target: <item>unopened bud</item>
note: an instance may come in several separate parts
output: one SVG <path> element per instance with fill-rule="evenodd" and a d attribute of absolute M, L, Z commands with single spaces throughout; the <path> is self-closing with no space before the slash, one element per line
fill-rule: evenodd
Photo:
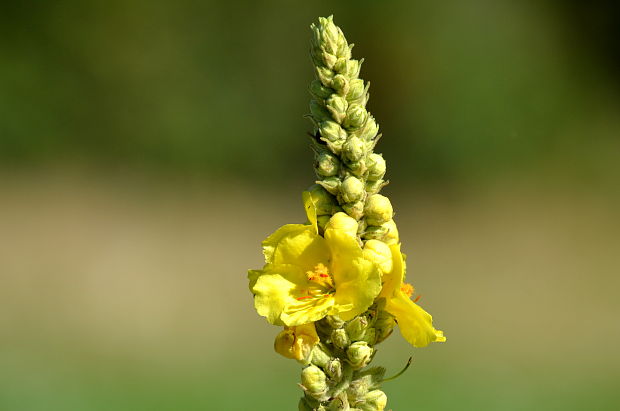
<path fill-rule="evenodd" d="M 352 176 L 348 176 L 342 181 L 340 192 L 340 196 L 341 202 L 345 203 L 349 203 L 358 201 L 363 199 L 365 192 L 365 187 L 361 180 L 357 178 Z"/>
<path fill-rule="evenodd" d="M 331 336 L 332 343 L 337 347 L 341 349 L 344 349 L 349 346 L 350 342 L 348 335 L 344 329 L 340 328 L 341 329 L 336 329 L 332 331 Z"/>
<path fill-rule="evenodd" d="M 339 381 L 342 377 L 342 364 L 340 360 L 341 359 L 336 358 L 329 360 L 325 367 L 325 371 L 328 376 L 333 380 L 335 381 Z"/>
<path fill-rule="evenodd" d="M 352 136 L 344 143 L 342 151 L 343 155 L 348 161 L 352 163 L 357 162 L 364 156 L 365 152 L 365 145 L 362 140 L 355 136 Z"/>
<path fill-rule="evenodd" d="M 326 397 L 327 390 L 328 388 L 326 380 L 326 376 L 324 372 L 318 367 L 314 365 L 310 365 L 302 370 L 301 377 L 301 385 L 305 388 L 306 392 L 317 400 L 321 400 Z"/>
<path fill-rule="evenodd" d="M 344 120 L 344 125 L 346 128 L 355 129 L 361 127 L 366 121 L 368 117 L 368 113 L 364 107 L 358 104 L 353 104 L 346 110 L 346 117 Z"/>
<path fill-rule="evenodd" d="M 323 105 L 318 100 L 312 99 L 309 105 L 311 114 L 315 123 L 320 124 L 325 121 L 331 120 L 331 115 Z"/>
<path fill-rule="evenodd" d="M 326 215 L 332 215 L 339 208 L 334 197 L 325 190 L 322 186 L 316 184 L 310 187 L 306 190 L 310 193 L 312 200 L 316 209 L 317 216 Z"/>
<path fill-rule="evenodd" d="M 379 180 L 383 178 L 386 172 L 386 162 L 381 154 L 371 153 L 369 157 L 367 164 L 368 164 L 368 180 L 375 181 Z"/>
<path fill-rule="evenodd" d="M 358 220 L 363 216 L 364 212 L 364 202 L 362 201 L 358 201 L 358 202 L 342 204 L 342 209 L 350 216 Z"/>
<path fill-rule="evenodd" d="M 376 181 L 367 180 L 365 186 L 366 192 L 370 195 L 377 194 L 382 188 L 388 184 L 388 181 L 386 181 L 381 179 Z"/>
<path fill-rule="evenodd" d="M 344 326 L 345 322 L 337 316 L 331 315 L 329 315 L 324 318 L 324 320 L 329 326 L 330 327 L 334 329 L 341 328 Z"/>
<path fill-rule="evenodd" d="M 367 168 L 365 158 L 361 158 L 359 161 L 347 164 L 347 168 L 350 170 L 353 175 L 360 177 L 366 172 Z"/>
<path fill-rule="evenodd" d="M 283 331 L 279 333 L 275 340 L 274 345 L 275 351 L 287 358 L 295 359 L 301 362 L 306 362 L 310 355 L 314 350 L 319 341 L 319 338 L 316 332 L 314 323 L 290 327 L 286 327 Z"/>
<path fill-rule="evenodd" d="M 318 66 L 316 66 L 316 73 L 317 77 L 320 81 L 325 87 L 329 87 L 331 86 L 334 75 L 333 71 L 326 67 Z"/>
<path fill-rule="evenodd" d="M 310 90 L 311 94 L 317 98 L 321 99 L 325 99 L 329 97 L 334 92 L 331 88 L 323 86 L 323 85 L 320 80 L 316 79 L 311 82 L 310 86 Z"/>
<path fill-rule="evenodd" d="M 349 216 L 343 212 L 338 212 L 331 217 L 328 223 L 325 228 L 327 230 L 335 230 L 347 233 L 348 234 L 353 237 L 357 237 L 358 226 L 358 222 L 353 218 Z"/>
<path fill-rule="evenodd" d="M 360 75 L 359 74 L 363 60 L 359 61 L 354 59 L 348 59 L 345 64 L 346 64 L 344 71 L 348 78 L 356 78 Z"/>
<path fill-rule="evenodd" d="M 324 232 L 326 226 L 329 221 L 330 217 L 330 215 L 322 215 L 317 217 L 317 224 L 322 233 L 323 232 Z"/>
<path fill-rule="evenodd" d="M 379 390 L 374 390 L 369 392 L 364 396 L 364 400 L 358 407 L 360 411 L 383 411 L 387 404 L 387 396 L 383 391 Z"/>
<path fill-rule="evenodd" d="M 381 226 L 367 226 L 367 227 L 362 237 L 365 240 L 384 240 L 385 236 L 386 235 L 388 231 L 385 227 Z"/>
<path fill-rule="evenodd" d="M 331 358 L 330 354 L 327 349 L 322 344 L 318 343 L 318 344 L 314 345 L 311 351 L 308 356 L 309 362 L 315 365 L 320 367 L 324 367 L 327 365 Z"/>
<path fill-rule="evenodd" d="M 368 328 L 368 319 L 364 316 L 359 316 L 348 322 L 345 327 L 350 339 L 353 341 L 357 341 L 362 339 L 365 333 Z"/>
<path fill-rule="evenodd" d="M 381 342 L 387 338 L 392 332 L 395 324 L 394 317 L 385 310 L 379 310 L 374 324 L 374 327 L 376 331 L 376 342 L 377 344 Z"/>
<path fill-rule="evenodd" d="M 328 98 L 326 102 L 326 106 L 327 110 L 332 114 L 333 119 L 341 124 L 347 115 L 348 103 L 344 97 L 334 94 Z"/>
<path fill-rule="evenodd" d="M 372 261 L 379 266 L 379 267 L 384 274 L 388 273 L 392 271 L 392 254 L 390 249 L 388 245 L 381 241 L 374 239 L 372 239 L 367 241 L 365 245 L 364 244 L 363 254 L 366 259 Z"/>
<path fill-rule="evenodd" d="M 379 130 L 379 126 L 377 124 L 373 116 L 369 115 L 367 120 L 363 128 L 359 131 L 359 135 L 362 140 L 369 142 L 373 140 L 376 136 Z"/>
<path fill-rule="evenodd" d="M 330 194 L 335 195 L 339 194 L 341 183 L 341 181 L 339 177 L 332 176 L 334 177 L 328 177 L 320 181 L 315 182 L 320 185 L 327 190 Z"/>
<path fill-rule="evenodd" d="M 346 353 L 349 360 L 353 368 L 357 369 L 365 367 L 370 361 L 373 352 L 373 348 L 369 346 L 366 342 L 362 341 L 358 341 L 351 344 L 347 349 Z"/>
<path fill-rule="evenodd" d="M 354 79 L 349 82 L 349 89 L 346 97 L 349 102 L 357 102 L 364 93 L 365 88 L 364 87 L 364 81 L 361 79 Z"/>
<path fill-rule="evenodd" d="M 319 128 L 321 136 L 325 139 L 332 142 L 340 141 L 340 142 L 344 143 L 347 137 L 346 131 L 337 123 L 333 121 L 329 120 L 330 121 L 324 121 L 320 123 Z"/>
<path fill-rule="evenodd" d="M 327 177 L 331 176 L 335 176 L 338 172 L 340 168 L 340 162 L 338 158 L 330 152 L 325 149 L 316 155 L 316 170 L 319 175 Z"/>
<path fill-rule="evenodd" d="M 386 229 L 387 231 L 385 236 L 383 240 L 385 243 L 389 245 L 396 244 L 400 241 L 399 238 L 399 233 L 396 224 L 393 219 L 392 219 L 382 225 L 382 227 Z"/>
<path fill-rule="evenodd" d="M 358 378 L 350 384 L 346 391 L 348 395 L 351 399 L 353 403 L 363 402 L 362 401 L 364 397 L 368 392 L 369 388 L 369 378 Z"/>
<path fill-rule="evenodd" d="M 373 194 L 367 199 L 364 211 L 368 225 L 379 226 L 393 218 L 393 209 L 390 200 L 385 196 L 378 194 Z"/>
<path fill-rule="evenodd" d="M 332 88 L 338 92 L 341 96 L 346 96 L 349 90 L 349 82 L 347 78 L 341 74 L 337 74 L 334 78 L 332 82 Z"/>

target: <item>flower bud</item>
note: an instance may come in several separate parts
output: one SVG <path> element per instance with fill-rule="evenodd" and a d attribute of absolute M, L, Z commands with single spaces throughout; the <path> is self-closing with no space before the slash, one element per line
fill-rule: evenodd
<path fill-rule="evenodd" d="M 301 384 L 309 395 L 320 401 L 326 398 L 326 394 L 328 389 L 325 373 L 318 367 L 314 365 L 309 365 L 302 370 L 301 377 Z"/>
<path fill-rule="evenodd" d="M 333 71 L 328 68 L 320 66 L 316 66 L 316 73 L 317 77 L 320 81 L 325 87 L 329 87 L 331 86 L 334 75 Z"/>
<path fill-rule="evenodd" d="M 310 187 L 306 190 L 310 193 L 311 197 L 316 209 L 317 216 L 326 215 L 332 215 L 338 208 L 334 197 L 325 190 L 322 186 L 316 184 Z"/>
<path fill-rule="evenodd" d="M 347 393 L 350 398 L 352 403 L 357 403 L 362 401 L 364 397 L 368 392 L 369 388 L 369 378 L 358 378 L 350 384 L 347 389 Z"/>
<path fill-rule="evenodd" d="M 364 396 L 364 400 L 358 407 L 360 411 L 383 411 L 387 404 L 387 396 L 383 391 L 379 390 L 374 390 L 369 392 Z"/>
<path fill-rule="evenodd" d="M 353 218 L 342 212 L 338 212 L 332 216 L 325 228 L 327 230 L 336 230 L 344 232 L 352 236 L 353 237 L 357 237 L 358 226 L 358 222 Z"/>
<path fill-rule="evenodd" d="M 385 310 L 378 310 L 377 316 L 375 320 L 374 327 L 376 331 L 376 342 L 377 344 L 385 340 L 392 332 L 395 324 L 394 317 Z"/>
<path fill-rule="evenodd" d="M 326 106 L 327 110 L 331 113 L 333 119 L 341 124 L 347 115 L 348 103 L 344 97 L 334 94 L 328 98 L 326 102 Z"/>
<path fill-rule="evenodd" d="M 367 180 L 365 186 L 366 192 L 370 195 L 377 194 L 382 188 L 388 184 L 388 181 L 386 181 L 381 179 L 376 181 Z"/>
<path fill-rule="evenodd" d="M 321 344 L 317 342 L 313 347 L 311 351 L 308 356 L 308 360 L 313 364 L 320 367 L 325 367 L 331 359 L 331 354 L 326 347 Z"/>
<path fill-rule="evenodd" d="M 347 134 L 345 130 L 337 123 L 330 120 L 321 122 L 319 126 L 320 133 L 323 138 L 328 141 L 335 142 L 339 141 L 343 144 L 347 138 Z"/>
<path fill-rule="evenodd" d="M 335 381 L 339 381 L 342 377 L 342 364 L 340 360 L 341 359 L 335 358 L 330 360 L 329 360 L 326 366 L 325 367 L 325 371 L 328 376 L 333 380 Z"/>
<path fill-rule="evenodd" d="M 324 232 L 326 226 L 329 221 L 330 217 L 330 215 L 322 215 L 317 217 L 317 224 L 322 233 L 323 232 Z"/>
<path fill-rule="evenodd" d="M 355 136 L 352 136 L 344 143 L 342 151 L 343 155 L 345 159 L 352 163 L 357 162 L 364 156 L 365 152 L 365 146 L 361 139 Z"/>
<path fill-rule="evenodd" d="M 349 346 L 350 342 L 349 338 L 345 330 L 341 328 L 340 329 L 336 329 L 332 331 L 331 336 L 332 343 L 337 347 L 341 349 L 344 349 Z"/>
<path fill-rule="evenodd" d="M 367 226 L 366 230 L 365 231 L 361 237 L 365 240 L 384 240 L 384 238 L 388 231 L 385 227 L 381 226 Z"/>
<path fill-rule="evenodd" d="M 362 339 L 365 333 L 368 328 L 368 319 L 364 316 L 359 316 L 350 321 L 349 321 L 345 327 L 345 329 L 351 341 L 357 341 Z"/>
<path fill-rule="evenodd" d="M 362 341 L 358 341 L 353 343 L 348 347 L 346 351 L 347 357 L 353 368 L 357 369 L 365 367 L 370 361 L 373 352 L 373 348 L 369 346 L 366 342 Z"/>
<path fill-rule="evenodd" d="M 367 241 L 365 245 L 364 244 L 363 254 L 366 259 L 372 261 L 377 264 L 383 273 L 384 274 L 391 272 L 393 264 L 392 261 L 392 254 L 390 249 L 388 245 L 381 241 L 374 239 L 372 239 Z"/>
<path fill-rule="evenodd" d="M 362 201 L 358 201 L 358 202 L 342 204 L 342 207 L 345 212 L 350 216 L 358 220 L 363 216 L 364 212 L 364 202 Z"/>
<path fill-rule="evenodd" d="M 368 166 L 368 180 L 375 181 L 379 180 L 383 178 L 386 172 L 386 162 L 384 158 L 379 154 L 373 153 L 369 155 L 367 164 Z"/>
<path fill-rule="evenodd" d="M 335 195 L 337 195 L 340 191 L 341 181 L 339 177 L 338 177 L 332 176 L 334 177 L 328 177 L 322 180 L 318 181 L 315 182 L 320 185 L 327 190 L 330 194 Z"/>
<path fill-rule="evenodd" d="M 309 105 L 310 111 L 314 121 L 318 124 L 321 124 L 322 122 L 331 120 L 331 115 L 323 105 L 318 100 L 312 99 Z"/>
<path fill-rule="evenodd" d="M 340 196 L 341 202 L 345 203 L 349 203 L 359 201 L 363 199 L 365 194 L 365 187 L 361 180 L 357 178 L 352 176 L 347 176 L 342 182 L 340 189 Z"/>
<path fill-rule="evenodd" d="M 346 128 L 355 129 L 361 127 L 366 121 L 368 117 L 368 113 L 364 107 L 358 104 L 353 104 L 346 110 L 346 117 L 344 120 L 344 125 Z"/>
<path fill-rule="evenodd" d="M 343 57 L 337 59 L 336 63 L 334 65 L 333 70 L 338 73 L 346 75 L 347 63 L 348 59 L 347 59 Z M 350 78 L 352 77 L 348 76 L 346 76 Z"/>
<path fill-rule="evenodd" d="M 318 99 L 322 99 L 323 100 L 327 98 L 332 94 L 333 94 L 333 90 L 331 88 L 323 86 L 323 85 L 320 80 L 316 79 L 311 82 L 310 87 L 310 91 L 312 95 Z"/>
<path fill-rule="evenodd" d="M 337 316 L 327 315 L 324 319 L 331 328 L 335 329 L 342 328 L 344 325 L 346 323 Z"/>
<path fill-rule="evenodd" d="M 330 152 L 326 150 L 319 152 L 316 156 L 316 170 L 318 174 L 325 177 L 334 176 L 337 174 L 340 168 L 340 162 L 338 158 Z"/>
<path fill-rule="evenodd" d="M 385 243 L 389 245 L 396 244 L 399 242 L 399 235 L 397 227 L 393 219 L 392 219 L 382 225 L 382 227 L 386 229 L 387 231 L 385 236 L 383 240 Z"/>
<path fill-rule="evenodd" d="M 334 90 L 335 90 L 342 96 L 346 96 L 349 90 L 349 82 L 347 78 L 341 74 L 337 74 L 334 78 L 332 82 L 332 86 Z"/>
<path fill-rule="evenodd" d="M 346 97 L 349 102 L 356 102 L 363 96 L 365 88 L 364 87 L 364 81 L 361 79 L 354 79 L 349 82 L 349 88 Z"/>
<path fill-rule="evenodd" d="M 379 127 L 376 122 L 373 116 L 369 115 L 364 126 L 359 132 L 359 137 L 364 141 L 368 142 L 373 140 L 376 136 L 379 130 Z"/>
<path fill-rule="evenodd" d="M 350 163 L 347 164 L 347 168 L 351 171 L 352 174 L 358 177 L 361 177 L 366 172 L 367 168 L 365 158 L 361 158 L 359 161 Z"/>
<path fill-rule="evenodd" d="M 287 327 L 281 332 L 277 336 L 274 343 L 274 348 L 276 352 L 287 358 L 295 359 L 302 362 L 306 361 L 315 347 L 319 343 L 319 338 L 316 332 L 314 324 L 311 323 L 303 325 L 291 327 Z"/>
<path fill-rule="evenodd" d="M 366 342 L 370 345 L 375 345 L 377 340 L 376 335 L 376 329 L 372 327 L 369 327 L 363 335 L 361 340 Z"/>
<path fill-rule="evenodd" d="M 327 52 L 323 52 L 321 56 L 322 58 L 322 62 L 327 68 L 332 69 L 334 65 L 337 60 L 337 57 L 333 54 Z"/>
<path fill-rule="evenodd" d="M 373 194 L 367 199 L 364 211 L 367 224 L 373 226 L 379 226 L 393 218 L 393 209 L 389 199 L 383 195 L 377 194 Z"/>

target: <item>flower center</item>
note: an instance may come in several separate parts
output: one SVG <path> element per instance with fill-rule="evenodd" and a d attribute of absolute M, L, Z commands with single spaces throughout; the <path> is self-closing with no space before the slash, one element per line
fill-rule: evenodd
<path fill-rule="evenodd" d="M 297 300 L 303 300 L 327 295 L 335 288 L 334 286 L 333 279 L 327 267 L 322 263 L 318 263 L 312 271 L 307 271 L 306 274 L 307 278 L 310 283 L 307 289 L 303 290 L 305 295 L 297 298 Z"/>

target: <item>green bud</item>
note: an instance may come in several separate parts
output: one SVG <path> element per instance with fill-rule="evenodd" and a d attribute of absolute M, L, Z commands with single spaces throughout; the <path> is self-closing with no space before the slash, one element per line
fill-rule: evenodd
<path fill-rule="evenodd" d="M 333 70 L 338 73 L 346 75 L 347 73 L 347 61 L 350 61 L 346 58 L 342 57 L 338 59 L 334 65 Z"/>
<path fill-rule="evenodd" d="M 320 181 L 316 181 L 316 183 L 321 185 L 324 188 L 331 194 L 336 195 L 340 192 L 341 181 L 339 177 L 332 176 L 334 177 L 328 177 Z"/>
<path fill-rule="evenodd" d="M 327 398 L 326 394 L 328 389 L 325 373 L 318 367 L 314 365 L 309 365 L 302 370 L 301 377 L 301 384 L 308 394 L 317 400 L 322 401 Z"/>
<path fill-rule="evenodd" d="M 347 168 L 351 171 L 352 174 L 358 177 L 362 177 L 367 170 L 366 162 L 365 158 L 363 158 L 356 162 L 352 162 L 347 164 Z"/>
<path fill-rule="evenodd" d="M 358 104 L 353 104 L 346 110 L 346 117 L 344 120 L 344 125 L 346 128 L 355 129 L 363 126 L 368 118 L 368 113 L 364 107 Z"/>
<path fill-rule="evenodd" d="M 361 219 L 364 213 L 364 202 L 362 201 L 358 201 L 358 202 L 342 204 L 342 207 L 345 212 L 350 216 L 356 219 L 357 220 Z"/>
<path fill-rule="evenodd" d="M 379 390 L 375 390 L 368 392 L 364 397 L 364 401 L 357 407 L 362 411 L 383 411 L 387 404 L 387 396 L 383 391 Z"/>
<path fill-rule="evenodd" d="M 327 230 L 334 229 L 348 234 L 353 237 L 357 237 L 358 227 L 358 221 L 353 218 L 342 212 L 338 212 L 333 215 L 330 219 L 328 225 L 324 228 Z M 336 328 L 342 328 L 342 323 L 341 325 Z"/>
<path fill-rule="evenodd" d="M 332 94 L 333 94 L 333 90 L 331 88 L 323 86 L 323 85 L 320 80 L 313 80 L 310 85 L 310 91 L 311 93 L 315 98 L 323 100 L 327 98 Z"/>
<path fill-rule="evenodd" d="M 345 72 L 347 76 L 348 77 L 353 79 L 354 78 L 358 78 L 361 68 L 363 61 L 363 59 L 359 60 L 360 61 L 353 59 L 347 59 L 346 62 Z"/>
<path fill-rule="evenodd" d="M 386 172 L 386 162 L 381 154 L 373 153 L 369 155 L 367 164 L 368 166 L 368 180 L 375 181 L 382 179 Z"/>
<path fill-rule="evenodd" d="M 319 175 L 327 177 L 337 175 L 339 171 L 340 167 L 340 162 L 337 156 L 333 155 L 330 151 L 325 150 L 320 152 L 316 155 L 316 170 Z M 332 122 L 334 124 L 339 127 L 337 124 Z"/>
<path fill-rule="evenodd" d="M 322 216 L 317 216 L 317 224 L 319 228 L 323 233 L 324 231 L 326 226 L 329 221 L 331 216 L 329 215 L 320 215 Z"/>
<path fill-rule="evenodd" d="M 328 98 L 326 102 L 326 106 L 327 110 L 331 113 L 333 119 L 341 124 L 347 115 L 348 103 L 344 97 L 334 94 Z"/>
<path fill-rule="evenodd" d="M 352 403 L 362 402 L 364 397 L 368 393 L 369 387 L 369 378 L 358 378 L 350 384 L 347 389 L 347 393 L 350 398 Z"/>
<path fill-rule="evenodd" d="M 377 344 L 381 342 L 387 338 L 392 332 L 395 325 L 394 317 L 385 310 L 379 310 L 374 324 L 374 327 L 376 331 L 376 342 Z"/>
<path fill-rule="evenodd" d="M 326 409 L 326 411 L 351 411 L 348 399 L 346 393 L 343 392 L 336 397 L 330 400 L 329 404 Z"/>
<path fill-rule="evenodd" d="M 334 72 L 328 68 L 320 66 L 316 66 L 316 76 L 325 87 L 330 87 L 334 76 Z"/>
<path fill-rule="evenodd" d="M 370 345 L 375 345 L 377 339 L 376 336 L 376 329 L 371 327 L 367 328 L 361 340 L 366 342 Z"/>
<path fill-rule="evenodd" d="M 357 341 L 362 339 L 365 333 L 368 328 L 368 319 L 364 316 L 359 316 L 350 321 L 349 321 L 345 327 L 345 329 L 351 341 Z"/>
<path fill-rule="evenodd" d="M 366 181 L 365 188 L 366 192 L 370 195 L 377 194 L 382 188 L 388 184 L 388 181 L 386 181 L 382 179 L 375 181 L 369 181 L 371 180 Z"/>
<path fill-rule="evenodd" d="M 369 115 L 364 125 L 358 133 L 359 137 L 364 141 L 368 142 L 373 141 L 377 135 L 379 128 L 373 116 Z"/>
<path fill-rule="evenodd" d="M 373 348 L 368 345 L 365 341 L 358 341 L 353 343 L 348 347 L 346 351 L 347 357 L 353 368 L 357 369 L 365 367 L 370 361 L 373 353 Z"/>
<path fill-rule="evenodd" d="M 393 219 L 392 219 L 382 225 L 387 231 L 385 236 L 383 240 L 385 243 L 389 245 L 396 244 L 400 241 L 399 238 L 399 233 L 396 225 Z"/>
<path fill-rule="evenodd" d="M 373 194 L 367 199 L 364 211 L 367 224 L 371 226 L 379 226 L 393 218 L 393 209 L 389 199 L 383 195 L 377 194 Z"/>
<path fill-rule="evenodd" d="M 309 105 L 311 114 L 316 124 L 320 124 L 323 122 L 331 120 L 331 115 L 329 111 L 318 101 L 312 98 Z"/>
<path fill-rule="evenodd" d="M 329 362 L 331 358 L 331 354 L 327 348 L 322 344 L 319 343 L 313 347 L 311 352 L 309 356 L 309 362 L 317 366 L 321 367 L 325 367 Z"/>
<path fill-rule="evenodd" d="M 359 179 L 353 176 L 347 176 L 342 182 L 340 189 L 340 197 L 341 203 L 349 203 L 356 202 L 362 200 L 365 194 L 365 187 L 363 182 Z"/>
<path fill-rule="evenodd" d="M 350 162 L 353 163 L 357 162 L 361 160 L 365 153 L 365 146 L 361 139 L 355 136 L 352 136 L 344 143 L 342 151 L 344 158 Z"/>
<path fill-rule="evenodd" d="M 344 329 L 340 328 L 341 329 L 336 329 L 332 331 L 331 336 L 332 343 L 338 348 L 343 349 L 347 348 L 349 346 L 350 342 L 348 335 Z"/>
<path fill-rule="evenodd" d="M 336 212 L 339 208 L 334 197 L 325 190 L 322 186 L 316 184 L 308 188 L 308 190 L 315 205 L 318 216 L 325 215 L 331 215 Z"/>
<path fill-rule="evenodd" d="M 347 78 L 341 74 L 337 74 L 334 78 L 332 82 L 332 86 L 334 90 L 335 90 L 342 96 L 346 96 L 349 91 L 349 82 Z"/>
<path fill-rule="evenodd" d="M 330 316 L 326 316 L 324 320 L 325 320 L 330 327 L 334 329 L 342 328 L 344 325 L 346 323 L 337 316 L 328 315 Z"/>
<path fill-rule="evenodd" d="M 363 79 L 354 79 L 349 82 L 349 88 L 346 97 L 349 102 L 357 102 L 363 95 L 365 90 L 364 83 Z"/>
<path fill-rule="evenodd" d="M 339 381 L 342 377 L 342 364 L 340 360 L 341 359 L 335 358 L 330 360 L 324 368 L 326 373 L 331 379 L 335 381 Z"/>
<path fill-rule="evenodd" d="M 321 139 L 326 142 L 328 146 L 334 153 L 339 154 L 342 147 L 346 140 L 347 136 L 346 132 L 337 122 L 331 121 L 324 121 L 320 123 L 319 130 L 322 138 Z"/>
<path fill-rule="evenodd" d="M 365 231 L 362 237 L 365 240 L 383 240 L 386 235 L 388 231 L 388 229 L 382 226 L 368 226 Z"/>

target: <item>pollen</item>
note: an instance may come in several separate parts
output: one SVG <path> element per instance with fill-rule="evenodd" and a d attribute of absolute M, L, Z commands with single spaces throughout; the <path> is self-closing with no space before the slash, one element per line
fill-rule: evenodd
<path fill-rule="evenodd" d="M 411 284 L 407 283 L 405 283 L 401 285 L 400 290 L 409 297 L 411 297 L 412 296 L 414 292 L 414 288 Z"/>
<path fill-rule="evenodd" d="M 323 287 L 329 288 L 333 288 L 332 276 L 330 275 L 328 267 L 322 263 L 318 263 L 312 271 L 307 271 L 306 274 L 308 280 L 317 284 Z"/>

